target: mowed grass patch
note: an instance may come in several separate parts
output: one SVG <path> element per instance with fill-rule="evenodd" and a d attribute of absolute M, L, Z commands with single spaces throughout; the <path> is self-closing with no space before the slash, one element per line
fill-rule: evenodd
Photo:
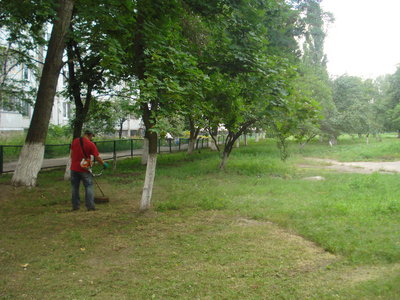
<path fill-rule="evenodd" d="M 0 262 L 4 271 L 0 276 L 0 296 L 6 299 L 30 298 L 63 299 L 85 299 L 91 297 L 101 299 L 323 299 L 341 298 L 346 299 L 392 299 L 398 290 L 399 252 L 398 236 L 399 231 L 398 175 L 378 174 L 344 174 L 319 170 L 299 170 L 295 165 L 301 158 L 296 152 L 288 162 L 281 162 L 273 142 L 263 142 L 235 149 L 224 171 L 218 171 L 219 157 L 216 152 L 206 151 L 189 156 L 184 153 L 159 156 L 152 210 L 145 214 L 137 214 L 145 170 L 138 158 L 119 161 L 115 172 L 109 170 L 97 180 L 112 201 L 95 212 L 67 212 L 70 206 L 69 183 L 62 180 L 62 169 L 40 173 L 38 187 L 34 189 L 14 188 L 7 184 L 9 177 L 0 177 L 2 190 L 0 204 L 2 235 L 0 239 Z M 323 175 L 327 180 L 316 182 L 304 180 L 304 176 Z M 324 152 L 328 146 L 321 146 L 319 153 Z"/>
<path fill-rule="evenodd" d="M 300 237 L 289 233 L 268 222 L 259 222 L 242 218 L 236 215 L 213 211 L 203 212 L 187 210 L 170 213 L 150 213 L 138 216 L 133 209 L 128 209 L 125 203 L 116 203 L 114 207 L 102 207 L 99 211 L 91 213 L 82 212 L 50 211 L 50 207 L 37 207 L 42 211 L 27 215 L 10 215 L 2 221 L 3 233 L 1 237 L 1 263 L 2 267 L 0 296 L 4 299 L 32 298 L 37 299 L 85 299 L 91 297 L 102 299 L 158 299 L 229 298 L 266 299 L 298 297 L 308 297 L 320 290 L 317 279 L 331 273 L 327 267 L 337 261 L 337 257 L 326 252 Z"/>
<path fill-rule="evenodd" d="M 400 250 L 397 238 L 400 234 L 400 196 L 399 175 L 391 174 L 350 174 L 330 173 L 326 171 L 297 171 L 286 165 L 281 168 L 270 166 L 269 158 L 262 162 L 252 158 L 249 164 L 255 167 L 248 170 L 237 169 L 246 159 L 243 154 L 232 159 L 230 167 L 225 171 L 196 176 L 196 180 L 183 180 L 184 173 L 181 169 L 177 178 L 160 175 L 157 180 L 159 189 L 166 192 L 155 194 L 154 205 L 157 211 L 177 210 L 189 208 L 236 211 L 252 219 L 272 221 L 284 227 L 295 231 L 313 241 L 332 253 L 343 255 L 352 263 L 358 264 L 369 263 L 388 263 L 400 261 Z M 315 175 L 322 175 L 326 180 L 316 182 L 303 179 Z M 275 161 L 277 167 L 281 162 Z"/>

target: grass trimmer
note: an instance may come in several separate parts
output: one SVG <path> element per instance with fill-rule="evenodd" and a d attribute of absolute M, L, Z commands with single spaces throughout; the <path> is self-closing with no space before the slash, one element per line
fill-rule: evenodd
<path fill-rule="evenodd" d="M 96 184 L 102 195 L 101 197 L 97 196 L 94 197 L 94 201 L 96 204 L 107 203 L 109 202 L 109 197 L 106 197 L 103 191 L 95 178 L 102 175 L 104 168 L 98 173 L 94 173 L 91 168 L 89 170 L 92 175 L 93 175 L 93 179 Z"/>

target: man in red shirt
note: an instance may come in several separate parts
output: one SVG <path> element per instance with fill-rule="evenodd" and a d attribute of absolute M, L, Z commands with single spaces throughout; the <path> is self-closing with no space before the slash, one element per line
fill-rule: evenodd
<path fill-rule="evenodd" d="M 89 171 L 89 170 L 81 167 L 81 162 L 83 158 L 90 158 L 93 156 L 95 160 L 99 162 L 104 168 L 108 168 L 108 164 L 101 159 L 96 145 L 91 141 L 94 136 L 93 131 L 86 130 L 83 137 L 77 138 L 74 139 L 71 145 L 71 177 L 72 199 L 72 209 L 77 211 L 80 207 L 80 197 L 79 192 L 80 182 L 82 181 L 85 188 L 85 204 L 88 211 L 95 210 L 94 198 L 93 175 Z"/>

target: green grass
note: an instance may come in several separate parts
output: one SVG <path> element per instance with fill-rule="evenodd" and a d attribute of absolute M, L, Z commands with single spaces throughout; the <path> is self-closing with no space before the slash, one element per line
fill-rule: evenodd
<path fill-rule="evenodd" d="M 93 213 L 83 212 L 69 213 L 69 184 L 62 180 L 62 170 L 55 170 L 40 173 L 38 187 L 34 189 L 14 188 L 8 185 L 9 176 L 0 177 L 0 224 L 2 231 L 0 238 L 0 299 L 30 298 L 35 299 L 333 299 L 394 299 L 399 296 L 400 244 L 398 238 L 400 234 L 400 174 L 357 174 L 330 172 L 321 168 L 303 169 L 297 167 L 303 156 L 326 157 L 342 160 L 364 160 L 367 152 L 372 160 L 396 159 L 398 140 L 387 136 L 381 143 L 371 140 L 369 145 L 348 139 L 342 141 L 334 148 L 316 142 L 301 150 L 295 145 L 291 145 L 292 155 L 287 162 L 282 162 L 273 142 L 263 142 L 234 150 L 225 171 L 218 171 L 219 154 L 208 151 L 196 152 L 190 156 L 184 153 L 159 155 L 152 210 L 144 214 L 137 213 L 145 169 L 137 158 L 118 161 L 118 171 L 110 171 L 98 181 L 111 199 L 110 204 L 98 206 L 100 210 Z M 325 181 L 305 181 L 304 177 L 317 175 L 324 176 Z"/>

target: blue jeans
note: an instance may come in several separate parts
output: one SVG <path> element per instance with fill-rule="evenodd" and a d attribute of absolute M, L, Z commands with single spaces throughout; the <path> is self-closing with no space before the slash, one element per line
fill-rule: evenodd
<path fill-rule="evenodd" d="M 85 205 L 88 210 L 94 210 L 95 208 L 94 200 L 94 196 L 93 175 L 88 172 L 78 172 L 71 170 L 71 177 L 72 199 L 72 209 L 80 209 L 80 194 L 79 196 L 80 181 L 82 181 L 85 188 Z"/>

